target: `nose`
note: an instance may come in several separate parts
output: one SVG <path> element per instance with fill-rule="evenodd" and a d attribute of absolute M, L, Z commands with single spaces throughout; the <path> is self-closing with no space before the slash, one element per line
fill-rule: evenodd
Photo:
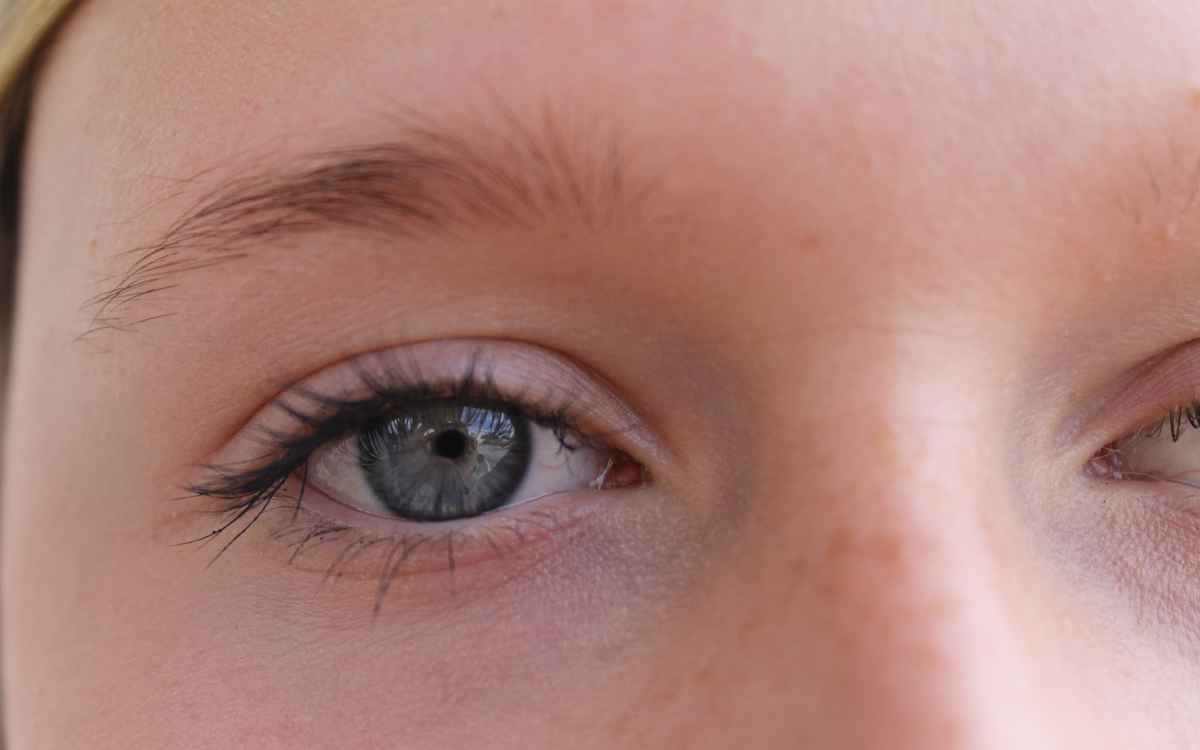
<path fill-rule="evenodd" d="M 1021 510 L 1028 504 L 1004 470 L 995 436 L 973 422 L 940 418 L 954 405 L 951 384 L 924 383 L 925 392 L 894 392 L 885 403 L 870 404 L 862 414 L 843 408 L 832 422 L 818 427 L 797 418 L 793 427 L 778 428 L 755 497 L 748 543 L 738 566 L 745 603 L 732 636 L 741 659 L 769 666 L 772 700 L 783 721 L 771 747 L 968 749 L 1106 747 L 1105 738 L 1090 736 L 1064 663 L 1064 641 L 1048 622 L 1053 594 Z M 788 405 L 775 404 L 776 425 Z"/>

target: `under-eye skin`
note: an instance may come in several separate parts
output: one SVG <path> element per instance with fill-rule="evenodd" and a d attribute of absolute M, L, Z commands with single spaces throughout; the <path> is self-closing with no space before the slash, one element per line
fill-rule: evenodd
<path fill-rule="evenodd" d="M 206 467 L 187 491 L 218 519 L 208 531 L 184 542 L 218 544 L 214 561 L 258 523 L 269 522 L 271 539 L 291 546 L 290 560 L 321 554 L 327 562 L 327 576 L 338 576 L 354 562 L 371 559 L 383 593 L 394 576 L 415 569 L 444 569 L 503 556 L 567 531 L 583 505 L 594 506 L 611 494 L 647 484 L 651 478 L 639 454 L 653 455 L 653 441 L 639 419 L 605 382 L 561 356 L 532 346 L 500 341 L 448 341 L 422 343 L 369 354 L 327 368 L 275 397 Z"/>
<path fill-rule="evenodd" d="M 1159 410 L 1159 417 L 1125 429 L 1094 451 L 1085 468 L 1086 487 L 1081 495 L 1069 544 L 1087 560 L 1086 578 L 1102 573 L 1106 581 L 1135 605 L 1136 627 L 1168 626 L 1193 645 L 1198 615 L 1192 603 L 1200 597 L 1200 496 L 1200 403 L 1184 397 L 1173 407 Z"/>

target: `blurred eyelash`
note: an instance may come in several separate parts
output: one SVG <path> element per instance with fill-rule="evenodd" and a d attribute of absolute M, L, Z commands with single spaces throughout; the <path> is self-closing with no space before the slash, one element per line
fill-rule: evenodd
<path fill-rule="evenodd" d="M 1156 421 L 1137 430 L 1128 436 L 1105 445 L 1089 462 L 1089 471 L 1102 478 L 1127 479 L 1142 481 L 1161 481 L 1192 486 L 1195 484 L 1146 472 L 1131 472 L 1123 467 L 1123 449 L 1130 441 L 1145 438 L 1159 438 L 1166 430 L 1172 442 L 1179 442 L 1187 428 L 1200 429 L 1200 401 L 1195 401 L 1190 404 L 1169 409 Z"/>
<path fill-rule="evenodd" d="M 293 505 L 283 508 L 292 511 L 294 522 L 301 512 L 307 481 L 307 463 L 315 451 L 332 441 L 348 436 L 403 406 L 429 400 L 459 400 L 516 408 L 533 423 L 552 431 L 561 450 L 573 451 L 584 445 L 603 442 L 594 434 L 586 434 L 577 424 L 578 407 L 572 392 L 557 386 L 538 396 L 501 389 L 476 356 L 456 380 L 427 379 L 414 368 L 385 368 L 381 375 L 360 367 L 354 368 L 364 397 L 348 399 L 310 389 L 294 389 L 275 405 L 288 416 L 293 427 L 284 430 L 259 428 L 259 438 L 266 449 L 264 455 L 250 461 L 203 467 L 209 478 L 184 488 L 188 494 L 183 499 L 211 498 L 219 504 L 211 511 L 222 519 L 210 533 L 179 543 L 175 546 L 207 543 L 229 534 L 208 565 L 214 563 L 276 504 L 290 478 L 300 481 Z M 446 544 L 449 569 L 454 567 L 454 532 L 422 532 L 389 537 L 361 534 L 351 541 L 330 567 L 325 578 L 336 577 L 338 568 L 370 547 L 385 541 L 393 545 L 380 576 L 376 612 L 399 564 L 418 547 L 437 537 Z M 285 529 L 284 534 L 298 536 L 291 559 L 295 559 L 310 542 L 328 541 L 355 529 L 322 519 L 309 527 Z M 538 523 L 538 529 L 544 533 L 548 529 Z"/>
<path fill-rule="evenodd" d="M 1186 425 L 1190 425 L 1194 429 L 1200 429 L 1200 402 L 1194 402 L 1189 405 L 1169 410 L 1165 416 L 1154 424 L 1135 433 L 1135 437 L 1158 437 L 1164 429 L 1168 429 L 1172 442 L 1178 442 L 1182 435 Z"/>

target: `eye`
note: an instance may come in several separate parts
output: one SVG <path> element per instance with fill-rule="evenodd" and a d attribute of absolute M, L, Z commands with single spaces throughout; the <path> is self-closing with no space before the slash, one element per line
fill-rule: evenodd
<path fill-rule="evenodd" d="M 499 341 L 426 342 L 360 356 L 322 370 L 283 391 L 260 409 L 187 487 L 189 497 L 204 499 L 198 508 L 207 530 L 189 534 L 180 544 L 203 543 L 223 535 L 216 558 L 259 522 L 272 524 L 260 541 L 284 544 L 288 558 L 339 577 L 350 565 L 378 571 L 380 593 L 394 576 L 407 572 L 447 569 L 498 558 L 515 559 L 510 553 L 554 542 L 585 515 L 631 495 L 615 491 L 652 485 L 643 457 L 663 462 L 663 445 L 606 381 L 561 355 L 531 345 Z"/>
<path fill-rule="evenodd" d="M 1162 481 L 1200 486 L 1200 403 L 1190 406 L 1173 409 L 1160 420 L 1104 447 L 1091 461 L 1090 470 L 1099 476 L 1119 480 L 1148 481 Z"/>
<path fill-rule="evenodd" d="M 407 404 L 327 447 L 319 450 L 309 459 L 307 476 L 312 488 L 320 491 L 334 501 L 363 512 L 422 522 L 459 520 L 559 493 L 579 490 L 611 488 L 637 480 L 636 466 L 616 450 L 575 440 L 564 431 L 540 424 L 512 405 L 446 399 Z"/>

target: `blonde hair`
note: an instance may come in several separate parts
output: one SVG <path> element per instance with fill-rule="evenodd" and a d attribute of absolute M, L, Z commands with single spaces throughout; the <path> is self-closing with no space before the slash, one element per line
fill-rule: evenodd
<path fill-rule="evenodd" d="M 50 32 L 73 4 L 73 0 L 7 0 L 0 11 L 0 99 L 7 102 L 8 94 L 16 81 L 28 67 Z"/>
<path fill-rule="evenodd" d="M 74 0 L 0 0 L 0 170 L 8 170 L 15 156 L 14 152 L 21 145 L 12 142 L 22 129 L 27 110 L 30 82 L 37 57 L 54 29 L 74 4 Z"/>
<path fill-rule="evenodd" d="M 52 32 L 74 4 L 74 0 L 0 0 L 0 291 L 12 265 L 15 250 L 16 208 L 18 200 L 19 166 L 33 77 L 39 55 L 46 45 Z"/>
<path fill-rule="evenodd" d="M 0 205 L 0 255 L 0 268 L 11 262 L 12 247 L 17 196 L 18 175 L 14 174 L 19 165 L 32 79 L 38 56 L 59 23 L 74 4 L 74 0 L 0 0 Z"/>
<path fill-rule="evenodd" d="M 74 0 L 0 0 L 0 425 L 4 415 L 4 385 L 8 362 L 8 343 L 16 262 L 21 158 L 33 79 L 41 51 L 45 48 L 54 30 L 75 4 Z"/>

